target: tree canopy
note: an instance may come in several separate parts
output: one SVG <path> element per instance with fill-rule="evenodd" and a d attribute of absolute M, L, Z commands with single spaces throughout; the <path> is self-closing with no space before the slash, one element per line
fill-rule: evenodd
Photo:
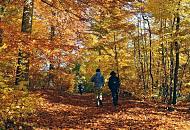
<path fill-rule="evenodd" d="M 105 77 L 106 86 L 110 72 L 114 70 L 117 74 L 121 81 L 121 92 L 130 92 L 133 96 L 145 99 L 153 99 L 171 106 L 181 101 L 186 101 L 190 100 L 190 46 L 189 42 L 190 36 L 190 0 L 15 0 L 0 0 L 0 95 L 2 100 L 0 102 L 3 106 L 0 110 L 0 119 L 2 119 L 0 127 L 4 120 L 11 119 L 18 120 L 23 114 L 23 118 L 29 116 L 25 113 L 33 113 L 36 105 L 41 101 L 39 97 L 39 102 L 34 101 L 33 95 L 29 93 L 34 90 L 45 89 L 45 90 L 52 89 L 62 92 L 67 92 L 76 93 L 78 84 L 83 84 L 86 92 L 93 92 L 93 86 L 90 79 L 98 67 Z M 109 93 L 109 87 L 103 87 L 103 93 Z"/>

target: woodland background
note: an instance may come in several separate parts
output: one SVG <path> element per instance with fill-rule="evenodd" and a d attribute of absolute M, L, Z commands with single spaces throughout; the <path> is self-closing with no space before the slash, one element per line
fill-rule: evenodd
<path fill-rule="evenodd" d="M 190 37 L 190 0 L 24 0 L 0 0 L 0 100 L 1 106 L 0 111 L 1 127 L 9 119 L 16 121 L 25 120 L 31 113 L 35 112 L 36 107 L 43 103 L 42 98 L 34 96 L 31 92 L 35 90 L 46 90 L 53 89 L 62 92 L 77 93 L 77 84 L 82 83 L 85 87 L 85 92 L 93 92 L 93 87 L 90 78 L 95 72 L 96 68 L 100 68 L 107 82 L 109 74 L 112 70 L 116 71 L 121 81 L 121 92 L 143 99 L 153 100 L 157 102 L 161 102 L 173 107 L 178 102 L 183 101 L 185 102 L 190 100 L 190 45 L 189 41 Z M 109 93 L 108 87 L 104 87 L 104 94 Z"/>

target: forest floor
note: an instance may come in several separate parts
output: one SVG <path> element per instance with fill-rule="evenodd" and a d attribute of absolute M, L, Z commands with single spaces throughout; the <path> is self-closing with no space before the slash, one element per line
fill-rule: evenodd
<path fill-rule="evenodd" d="M 29 118 L 29 122 L 35 125 L 35 130 L 46 130 L 77 129 L 107 129 L 112 130 L 116 129 L 135 130 L 181 130 L 190 130 L 190 114 L 188 108 L 189 104 L 179 104 L 176 106 L 174 111 L 170 112 L 167 111 L 165 106 L 161 104 L 145 101 L 141 101 L 132 99 L 122 98 L 120 97 L 119 101 L 119 105 L 117 109 L 112 106 L 111 97 L 109 96 L 104 96 L 103 107 L 96 107 L 94 96 L 93 94 L 83 94 L 82 96 L 78 94 L 72 94 L 66 93 L 60 94 L 57 92 L 48 90 L 50 91 L 37 91 L 33 93 L 39 96 L 43 99 L 43 104 L 38 108 L 36 114 Z"/>

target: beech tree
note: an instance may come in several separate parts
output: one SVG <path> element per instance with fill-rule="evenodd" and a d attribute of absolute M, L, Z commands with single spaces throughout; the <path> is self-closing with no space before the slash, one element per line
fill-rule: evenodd
<path fill-rule="evenodd" d="M 29 84 L 29 53 L 22 50 L 22 48 L 19 48 L 18 55 L 18 64 L 16 70 L 16 79 L 15 84 L 18 85 L 22 81 L 28 81 L 25 83 L 28 88 Z M 32 25 L 33 9 L 33 2 L 34 4 L 33 0 L 25 0 L 24 5 L 22 20 L 22 25 L 21 30 L 26 37 L 26 39 L 29 39 L 30 35 L 32 31 Z"/>

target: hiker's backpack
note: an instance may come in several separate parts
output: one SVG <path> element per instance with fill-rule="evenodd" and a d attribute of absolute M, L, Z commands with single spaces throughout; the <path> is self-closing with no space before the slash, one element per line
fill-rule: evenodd
<path fill-rule="evenodd" d="M 120 84 L 120 81 L 118 77 L 113 77 L 112 75 L 109 79 L 108 85 L 111 90 L 115 90 L 119 88 Z"/>

